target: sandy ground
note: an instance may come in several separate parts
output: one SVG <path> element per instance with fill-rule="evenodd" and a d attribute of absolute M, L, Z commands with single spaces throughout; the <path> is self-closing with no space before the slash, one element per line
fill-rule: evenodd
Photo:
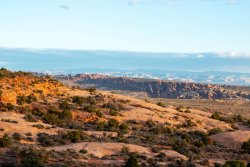
<path fill-rule="evenodd" d="M 242 142 L 244 142 L 250 139 L 250 131 L 236 130 L 238 131 L 226 132 L 221 133 L 211 136 L 211 139 L 217 143 L 218 144 L 225 146 L 229 148 L 236 149 L 240 149 L 242 144 Z"/>
<path fill-rule="evenodd" d="M 11 135 L 16 132 L 21 134 L 25 136 L 26 133 L 31 133 L 35 138 L 36 136 L 36 134 L 40 133 L 57 134 L 60 129 L 58 128 L 51 128 L 50 129 L 51 125 L 45 124 L 39 121 L 40 122 L 28 122 L 24 119 L 24 115 L 19 113 L 9 112 L 2 112 L 0 115 L 0 128 L 2 128 L 5 130 L 1 131 L 0 132 L 1 137 L 4 133 L 7 133 Z M 36 127 L 31 126 L 33 125 L 38 125 L 36 124 L 40 124 L 44 126 L 44 129 L 39 129 Z M 2 121 L 2 119 L 9 119 L 12 121 L 17 121 L 17 123 L 13 123 L 7 122 Z"/>
<path fill-rule="evenodd" d="M 87 150 L 87 154 L 92 154 L 100 158 L 101 158 L 108 155 L 119 155 L 122 148 L 124 147 L 128 147 L 131 152 L 137 152 L 140 154 L 147 155 L 145 156 L 151 157 L 157 155 L 157 154 L 151 152 L 149 148 L 144 147 L 136 145 L 131 144 L 119 143 L 109 143 L 91 142 L 83 142 L 81 143 L 71 144 L 63 146 L 58 146 L 45 148 L 50 151 L 52 150 L 57 151 L 65 151 L 68 149 L 74 149 L 75 151 L 79 151 L 82 149 L 83 149 Z M 187 160 L 187 157 L 172 150 L 163 150 L 162 152 L 166 154 L 168 158 L 177 158 Z"/>

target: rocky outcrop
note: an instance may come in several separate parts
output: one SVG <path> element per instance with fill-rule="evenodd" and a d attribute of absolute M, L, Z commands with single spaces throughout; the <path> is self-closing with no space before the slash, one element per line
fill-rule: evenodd
<path fill-rule="evenodd" d="M 239 98 L 250 99 L 250 95 L 249 92 L 245 92 L 237 90 L 237 87 L 224 86 L 220 85 L 204 84 L 199 83 L 183 82 L 149 79 L 134 78 L 122 77 L 114 77 L 102 75 L 94 74 L 80 74 L 73 76 L 70 75 L 68 76 L 60 75 L 62 76 L 54 76 L 65 83 L 71 84 L 74 83 L 79 84 L 87 87 L 89 84 L 93 87 L 100 88 L 108 90 L 117 90 L 139 92 L 146 92 L 150 97 L 159 98 L 167 98 L 190 99 L 235 99 Z"/>

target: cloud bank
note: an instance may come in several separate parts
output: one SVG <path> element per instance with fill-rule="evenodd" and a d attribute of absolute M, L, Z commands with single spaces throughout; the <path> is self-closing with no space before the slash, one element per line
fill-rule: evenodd
<path fill-rule="evenodd" d="M 225 57 L 229 57 L 236 58 L 241 57 L 250 58 L 250 52 L 218 52 L 218 54 L 217 52 L 218 56 Z"/>

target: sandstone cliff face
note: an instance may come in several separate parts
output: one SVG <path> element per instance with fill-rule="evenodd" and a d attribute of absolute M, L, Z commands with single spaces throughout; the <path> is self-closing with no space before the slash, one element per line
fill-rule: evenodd
<path fill-rule="evenodd" d="M 113 77 L 101 75 L 93 74 L 79 74 L 75 76 L 57 76 L 58 79 L 67 83 L 75 83 L 83 85 L 91 85 L 96 87 L 105 89 L 110 90 L 120 90 L 127 91 L 146 92 L 150 97 L 159 98 L 169 98 L 192 99 L 219 99 L 230 98 L 234 99 L 237 98 L 241 98 L 250 99 L 250 95 L 248 92 L 244 92 L 230 89 L 230 87 L 226 86 L 196 83 L 184 82 L 167 81 L 161 80 L 143 79 L 122 77 Z"/>

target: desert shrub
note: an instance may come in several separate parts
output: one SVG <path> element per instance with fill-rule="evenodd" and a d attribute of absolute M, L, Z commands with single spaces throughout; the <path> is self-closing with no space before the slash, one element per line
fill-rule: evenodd
<path fill-rule="evenodd" d="M 22 138 L 20 133 L 15 132 L 12 136 L 13 139 L 17 141 L 20 141 L 21 139 Z"/>
<path fill-rule="evenodd" d="M 41 124 L 35 124 L 37 125 L 33 125 L 31 126 L 35 127 L 39 129 L 44 129 L 44 126 Z"/>
<path fill-rule="evenodd" d="M 17 121 L 9 119 L 3 119 L 0 121 L 11 123 L 16 123 L 14 124 L 19 123 Z"/>
<path fill-rule="evenodd" d="M 79 141 L 80 139 L 81 141 L 81 136 L 82 132 L 80 131 L 71 131 L 69 132 L 68 132 L 66 137 L 72 142 L 75 143 Z"/>
<path fill-rule="evenodd" d="M 77 96 L 73 96 L 72 98 L 72 102 L 77 104 L 80 105 L 84 104 L 86 100 L 86 98 L 84 97 Z"/>
<path fill-rule="evenodd" d="M 125 167 L 140 167 L 140 165 L 139 165 L 137 156 L 135 154 L 131 154 L 129 157 L 129 158 L 126 163 Z"/>
<path fill-rule="evenodd" d="M 243 143 L 241 147 L 241 149 L 242 149 L 250 153 L 250 138 L 248 141 L 244 142 Z"/>
<path fill-rule="evenodd" d="M 19 105 L 24 105 L 26 101 L 26 100 L 25 96 L 17 96 L 16 99 L 16 103 Z"/>
<path fill-rule="evenodd" d="M 35 108 L 30 112 L 34 115 L 40 117 L 44 117 L 45 115 L 44 111 L 43 113 L 39 108 Z"/>
<path fill-rule="evenodd" d="M 100 99 L 96 99 L 97 96 L 93 97 L 91 96 L 90 96 L 86 98 L 86 103 L 88 103 L 92 105 L 94 105 L 98 102 L 96 101 Z"/>
<path fill-rule="evenodd" d="M 196 167 L 196 165 L 191 161 L 177 160 L 177 163 L 178 167 Z"/>
<path fill-rule="evenodd" d="M 160 151 L 161 150 L 157 147 L 153 147 L 152 149 L 151 147 L 151 151 L 154 153 L 159 153 Z"/>
<path fill-rule="evenodd" d="M 33 94 L 30 95 L 26 97 L 25 98 L 25 102 L 29 104 L 38 100 L 36 96 Z"/>
<path fill-rule="evenodd" d="M 96 92 L 96 88 L 89 88 L 87 89 L 91 94 L 95 94 Z"/>
<path fill-rule="evenodd" d="M 209 129 L 208 134 L 211 135 L 217 134 L 223 131 L 219 128 L 214 128 L 210 130 Z"/>
<path fill-rule="evenodd" d="M 31 122 L 37 122 L 38 121 L 36 117 L 36 116 L 33 115 L 29 113 L 30 114 L 27 114 L 24 118 L 26 121 Z"/>
<path fill-rule="evenodd" d="M 217 120 L 221 120 L 221 117 L 219 113 L 216 112 L 212 114 L 211 117 L 213 119 Z"/>
<path fill-rule="evenodd" d="M 81 149 L 79 152 L 79 153 L 84 154 L 86 154 L 88 151 L 84 149 Z"/>
<path fill-rule="evenodd" d="M 197 125 L 192 121 L 189 119 L 187 120 L 183 123 L 183 127 L 192 127 Z"/>
<path fill-rule="evenodd" d="M 93 113 L 97 111 L 98 109 L 93 105 L 88 105 L 84 107 L 84 110 L 88 112 Z"/>
<path fill-rule="evenodd" d="M 234 161 L 226 161 L 224 165 L 221 166 L 223 167 L 246 167 L 246 166 L 243 162 L 236 160 L 232 160 Z"/>
<path fill-rule="evenodd" d="M 32 133 L 29 132 L 29 133 L 24 134 L 27 136 L 32 136 Z"/>
<path fill-rule="evenodd" d="M 130 100 L 126 99 L 127 100 L 121 99 L 117 100 L 122 103 L 126 103 L 125 104 L 130 102 Z"/>
<path fill-rule="evenodd" d="M 47 112 L 49 114 L 54 114 L 59 115 L 60 111 L 58 108 L 54 107 L 50 107 Z"/>
<path fill-rule="evenodd" d="M 204 133 L 206 132 L 198 131 L 192 131 L 194 132 L 190 132 L 193 138 L 193 139 L 197 139 L 201 141 L 203 144 L 203 145 L 207 145 L 211 144 L 212 141 L 211 140 L 208 135 L 209 134 Z"/>
<path fill-rule="evenodd" d="M 111 116 L 116 116 L 120 114 L 115 110 L 111 109 L 110 108 L 109 113 Z"/>
<path fill-rule="evenodd" d="M 150 119 L 146 121 L 146 123 L 149 127 L 153 127 L 155 124 L 155 122 L 151 119 Z"/>
<path fill-rule="evenodd" d="M 96 110 L 95 113 L 99 118 L 102 118 L 103 117 L 103 113 L 99 110 Z"/>
<path fill-rule="evenodd" d="M 174 150 L 182 154 L 183 154 L 187 155 L 188 153 L 188 142 L 185 140 L 181 139 L 177 139 L 174 141 L 173 148 Z"/>
<path fill-rule="evenodd" d="M 21 152 L 21 157 L 22 155 L 21 162 L 21 167 L 43 167 L 45 166 L 44 161 L 45 158 L 42 156 L 40 152 L 36 151 L 33 149 L 28 149 L 30 150 L 25 150 Z"/>
<path fill-rule="evenodd" d="M 65 110 L 63 111 L 59 114 L 59 118 L 62 119 L 68 119 L 68 120 L 72 119 L 72 112 L 68 110 Z"/>
<path fill-rule="evenodd" d="M 179 106 L 175 109 L 180 112 L 184 112 L 182 111 L 186 108 L 185 107 L 180 105 L 181 106 Z"/>
<path fill-rule="evenodd" d="M 161 152 L 156 156 L 159 158 L 166 158 L 166 154 L 162 152 Z"/>
<path fill-rule="evenodd" d="M 216 162 L 215 164 L 214 162 L 214 167 L 222 167 L 222 164 Z"/>
<path fill-rule="evenodd" d="M 232 119 L 235 121 L 233 122 L 244 122 L 245 119 L 241 116 L 243 115 L 238 114 L 236 115 L 234 115 Z"/>
<path fill-rule="evenodd" d="M 120 152 L 122 156 L 123 155 L 129 155 L 130 154 L 130 150 L 127 146 L 123 146 Z"/>
<path fill-rule="evenodd" d="M 9 110 L 15 110 L 16 108 L 13 104 L 9 103 L 7 103 L 5 107 Z"/>
<path fill-rule="evenodd" d="M 96 129 L 98 130 L 102 130 L 101 131 L 105 129 L 106 123 L 105 121 L 96 121 L 92 123 L 96 125 Z"/>
<path fill-rule="evenodd" d="M 52 107 L 48 109 L 47 114 L 46 114 L 41 118 L 47 123 L 51 123 L 49 124 L 56 125 L 62 127 L 64 127 L 68 125 L 72 118 L 72 114 L 71 111 L 67 110 L 62 111 L 62 112 L 58 109 L 54 107 Z"/>
<path fill-rule="evenodd" d="M 115 119 L 110 119 L 107 124 L 107 127 L 110 129 L 114 129 L 118 128 L 119 124 L 119 122 Z"/>
<path fill-rule="evenodd" d="M 148 165 L 152 167 L 157 165 L 157 163 L 155 159 L 153 158 L 149 158 L 147 161 Z"/>
<path fill-rule="evenodd" d="M 157 126 L 155 126 L 148 131 L 152 132 L 157 135 L 160 134 L 162 134 L 164 131 L 164 127 L 159 125 Z"/>
<path fill-rule="evenodd" d="M 40 133 L 36 135 L 38 136 L 38 142 L 40 142 L 42 146 L 53 146 L 57 144 L 57 143 L 54 138 L 56 138 L 56 136 L 49 136 L 48 134 L 44 133 Z"/>
<path fill-rule="evenodd" d="M 114 111 L 118 111 L 119 109 L 120 108 L 116 105 L 114 104 L 116 103 L 106 103 L 105 105 L 104 103 L 102 107 L 105 108 L 107 108 Z"/>
<path fill-rule="evenodd" d="M 122 132 L 127 133 L 128 129 L 129 129 L 129 125 L 125 123 L 123 123 L 119 125 L 119 128 Z"/>
<path fill-rule="evenodd" d="M 1 139 L 0 137 L 0 147 L 7 147 L 11 145 L 11 140 L 8 135 L 8 134 L 5 133 Z"/>
<path fill-rule="evenodd" d="M 187 109 L 183 112 L 187 113 L 191 113 L 191 110 Z"/>
<path fill-rule="evenodd" d="M 158 102 L 157 105 L 161 107 L 166 107 L 166 105 L 162 102 Z"/>
<path fill-rule="evenodd" d="M 82 140 L 89 140 L 89 136 L 81 131 L 80 130 L 78 131 L 68 131 L 64 133 L 60 133 L 56 135 L 49 135 L 45 133 L 41 133 L 37 134 L 38 138 L 38 142 L 43 146 L 47 146 L 62 145 L 70 143 L 75 143 Z"/>
<path fill-rule="evenodd" d="M 34 142 L 34 139 L 31 137 L 26 137 L 26 140 L 30 142 Z"/>
<path fill-rule="evenodd" d="M 70 110 L 71 109 L 71 105 L 68 103 L 69 102 L 65 100 L 59 104 L 59 108 L 62 110 Z"/>

